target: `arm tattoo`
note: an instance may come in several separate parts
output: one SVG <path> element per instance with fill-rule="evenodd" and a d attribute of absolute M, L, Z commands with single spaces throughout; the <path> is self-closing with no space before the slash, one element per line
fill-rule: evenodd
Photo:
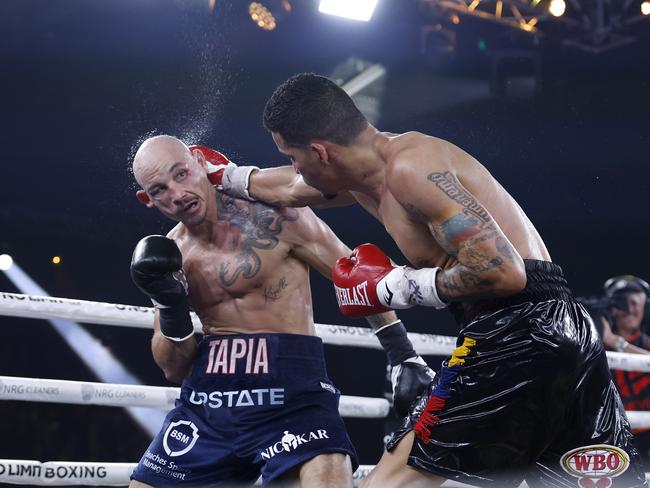
<path fill-rule="evenodd" d="M 455 201 L 480 220 L 485 223 L 489 223 L 491 219 L 488 213 L 476 199 L 464 189 L 460 185 L 457 179 L 448 171 L 442 173 L 438 172 L 434 172 L 428 175 L 427 179 L 432 182 L 451 199 Z"/>
<path fill-rule="evenodd" d="M 469 246 L 463 251 L 464 260 L 463 264 L 468 268 L 477 273 L 485 272 L 502 265 L 504 261 L 498 256 L 490 257 L 480 252 L 473 247 Z"/>
<path fill-rule="evenodd" d="M 451 256 L 457 260 L 456 264 L 440 273 L 439 289 L 442 298 L 467 297 L 489 291 L 492 284 L 491 271 L 504 265 L 506 261 L 514 261 L 514 255 L 511 247 L 488 212 L 474 196 L 464 189 L 456 177 L 448 172 L 431 172 L 426 178 L 433 183 L 450 199 L 461 207 L 456 213 L 439 224 L 430 218 L 415 205 L 405 202 L 400 202 L 411 220 L 426 223 L 437 243 Z M 418 303 L 421 293 L 416 284 L 409 283 L 409 303 Z"/>
<path fill-rule="evenodd" d="M 511 244 L 501 236 L 497 237 L 495 245 L 498 252 L 511 262 L 515 262 L 515 258 Z"/>
<path fill-rule="evenodd" d="M 277 301 L 281 293 L 287 286 L 286 277 L 281 277 L 276 286 L 268 286 L 264 288 L 264 292 L 265 304 L 269 301 Z"/>
<path fill-rule="evenodd" d="M 279 244 L 278 236 L 281 232 L 284 221 L 294 221 L 298 219 L 299 215 L 295 209 L 287 209 L 279 210 L 263 204 L 237 200 L 220 192 L 217 196 L 217 203 L 218 219 L 227 221 L 241 230 L 241 236 L 239 245 L 240 251 L 232 261 L 227 261 L 221 264 L 219 272 L 219 277 L 223 285 L 227 287 L 233 285 L 240 275 L 247 279 L 254 277 L 261 268 L 261 259 L 255 249 L 271 250 Z"/>
<path fill-rule="evenodd" d="M 445 240 L 455 248 L 459 248 L 460 244 L 481 232 L 481 228 L 477 219 L 464 209 L 462 214 L 457 214 L 444 221 L 439 227 L 441 233 Z"/>
<path fill-rule="evenodd" d="M 467 289 L 475 289 L 488 288 L 491 284 L 489 280 L 482 279 L 476 274 L 461 268 L 458 270 L 458 274 L 466 290 Z"/>
<path fill-rule="evenodd" d="M 441 274 L 443 282 L 443 288 L 448 292 L 452 291 L 458 293 L 462 292 L 461 288 L 454 280 L 452 275 L 448 273 L 443 273 Z"/>

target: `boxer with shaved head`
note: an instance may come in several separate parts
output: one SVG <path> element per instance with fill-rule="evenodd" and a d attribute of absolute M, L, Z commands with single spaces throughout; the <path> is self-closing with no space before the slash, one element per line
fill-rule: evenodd
<path fill-rule="evenodd" d="M 178 223 L 166 236 L 147 236 L 138 243 L 133 254 L 130 273 L 136 285 L 151 299 L 156 308 L 152 349 L 154 358 L 169 380 L 182 383 L 181 397 L 132 474 L 132 486 L 228 486 L 253 483 L 261 473 L 264 483 L 294 483 L 307 487 L 350 487 L 357 464 L 355 452 L 338 412 L 339 394 L 326 373 L 322 342 L 315 334 L 309 279 L 310 266 L 330 278 L 335 261 L 351 252 L 310 209 L 278 208 L 229 196 L 214 188 L 213 173 L 227 170 L 229 175 L 237 168 L 218 152 L 203 146 L 189 147 L 172 136 L 157 136 L 144 141 L 133 159 L 133 173 L 139 185 L 138 200 Z M 395 381 L 396 402 L 405 411 L 429 382 L 431 373 L 408 340 L 404 327 L 393 312 L 377 314 L 369 320 L 399 373 Z M 189 311 L 194 309 L 203 327 L 204 336 L 197 346 Z"/>

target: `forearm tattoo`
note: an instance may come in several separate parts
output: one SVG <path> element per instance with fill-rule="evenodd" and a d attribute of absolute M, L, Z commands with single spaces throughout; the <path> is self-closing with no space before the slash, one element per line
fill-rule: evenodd
<path fill-rule="evenodd" d="M 299 216 L 297 210 L 290 208 L 279 210 L 260 203 L 246 201 L 232 198 L 220 192 L 217 196 L 217 210 L 219 220 L 226 220 L 240 229 L 241 235 L 239 242 L 239 253 L 232 259 L 222 263 L 219 272 L 219 277 L 222 284 L 227 287 L 233 285 L 240 276 L 247 279 L 253 278 L 261 268 L 261 259 L 256 250 L 269 250 L 277 247 L 284 222 L 297 220 Z"/>

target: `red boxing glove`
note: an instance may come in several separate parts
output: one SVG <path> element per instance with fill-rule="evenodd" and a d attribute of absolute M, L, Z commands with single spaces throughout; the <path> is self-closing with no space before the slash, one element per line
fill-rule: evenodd
<path fill-rule="evenodd" d="M 255 166 L 238 166 L 230 161 L 226 156 L 216 150 L 200 145 L 189 146 L 190 151 L 198 150 L 202 152 L 208 164 L 208 178 L 213 185 L 219 190 L 223 191 L 233 197 L 254 201 L 248 191 L 250 176 L 252 172 L 260 169 Z"/>
<path fill-rule="evenodd" d="M 235 165 L 226 156 L 214 149 L 200 145 L 193 145 L 188 148 L 193 154 L 194 150 L 200 150 L 208 163 L 208 178 L 213 185 L 220 187 L 221 185 L 225 169 L 230 164 Z"/>
<path fill-rule="evenodd" d="M 394 268 L 389 258 L 375 244 L 362 244 L 354 249 L 350 257 L 344 257 L 337 260 L 332 272 L 332 278 L 335 286 L 336 296 L 341 311 L 344 315 L 354 317 L 371 315 L 391 310 L 379 300 L 377 293 L 377 283 Z"/>
<path fill-rule="evenodd" d="M 350 258 L 340 258 L 335 265 L 332 274 L 339 306 L 342 313 L 349 316 L 364 316 L 384 312 L 391 309 L 404 309 L 416 306 L 430 306 L 438 309 L 445 308 L 448 304 L 441 299 L 437 291 L 436 280 L 437 273 L 441 271 L 439 267 L 415 269 L 404 266 L 394 266 L 388 257 L 374 244 L 364 244 L 355 248 Z"/>

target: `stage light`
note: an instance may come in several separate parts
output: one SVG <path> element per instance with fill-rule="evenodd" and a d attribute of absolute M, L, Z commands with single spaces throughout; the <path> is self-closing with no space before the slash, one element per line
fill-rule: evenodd
<path fill-rule="evenodd" d="M 641 5 L 641 13 L 644 15 L 650 15 L 650 0 L 645 0 Z"/>
<path fill-rule="evenodd" d="M 291 12 L 292 7 L 288 0 L 268 0 L 261 2 L 250 2 L 248 9 L 249 15 L 252 21 L 260 28 L 264 30 L 270 31 L 275 29 L 278 23 L 287 13 Z"/>
<path fill-rule="evenodd" d="M 377 0 L 321 0 L 319 6 L 319 12 L 362 21 L 369 21 L 374 11 L 377 4 Z"/>
<path fill-rule="evenodd" d="M 564 0 L 551 0 L 550 4 L 549 5 L 549 11 L 553 16 L 558 17 L 562 16 L 565 12 L 566 8 L 566 4 Z"/>
<path fill-rule="evenodd" d="M 61 263 L 62 260 L 60 256 L 53 256 L 51 260 L 53 264 L 57 265 Z"/>
<path fill-rule="evenodd" d="M 10 269 L 13 265 L 13 259 L 10 255 L 6 254 L 2 254 L 1 256 L 0 254 L 0 270 L 5 271 Z"/>

